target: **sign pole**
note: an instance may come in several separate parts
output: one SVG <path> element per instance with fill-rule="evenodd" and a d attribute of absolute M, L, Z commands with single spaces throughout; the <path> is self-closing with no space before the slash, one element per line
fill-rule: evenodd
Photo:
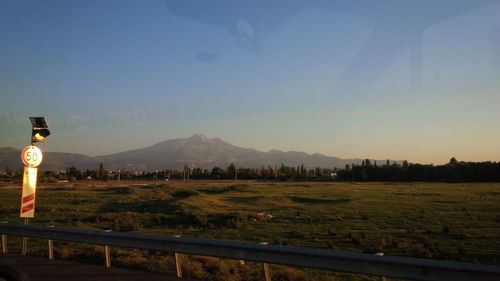
<path fill-rule="evenodd" d="M 48 126 L 44 117 L 29 117 L 31 124 L 32 124 L 31 145 L 25 147 L 21 153 L 21 159 L 24 166 L 23 180 L 20 213 L 20 218 L 24 218 L 24 225 L 29 225 L 29 218 L 34 218 L 35 210 L 35 204 L 37 181 L 37 167 L 41 164 L 43 157 L 42 151 L 38 147 L 34 146 L 34 142 L 43 142 L 46 137 L 50 135 L 50 131 L 48 130 Z M 22 255 L 26 255 L 27 251 L 28 238 L 23 236 L 22 249 Z"/>
<path fill-rule="evenodd" d="M 41 163 L 43 155 L 40 149 L 35 146 L 31 145 L 24 148 L 21 154 L 21 158 L 24 165 L 23 181 L 20 211 L 20 218 L 24 218 L 24 225 L 29 225 L 29 218 L 34 218 L 35 209 L 35 205 L 37 182 L 37 166 Z M 28 242 L 28 237 L 23 237 L 22 242 L 22 248 L 21 253 L 23 256 L 27 254 Z"/>
<path fill-rule="evenodd" d="M 28 237 L 23 237 L 22 246 L 22 254 L 23 256 L 27 254 L 27 249 Z M 29 218 L 25 218 L 24 223 L 24 225 L 28 225 L 29 223 Z"/>

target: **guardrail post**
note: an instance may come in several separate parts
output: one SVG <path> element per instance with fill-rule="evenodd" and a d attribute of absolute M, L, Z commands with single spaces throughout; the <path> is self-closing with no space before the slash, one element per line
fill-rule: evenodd
<path fill-rule="evenodd" d="M 174 253 L 175 262 L 176 268 L 176 275 L 178 278 L 182 278 L 182 270 L 180 262 L 181 262 L 181 255 L 178 253 Z"/>
<path fill-rule="evenodd" d="M 265 281 L 271 281 L 270 273 L 268 264 L 266 263 L 262 263 L 264 273 Z"/>
<path fill-rule="evenodd" d="M 3 234 L 1 235 L 2 243 L 2 252 L 3 254 L 7 254 L 8 251 L 7 246 L 7 235 Z M 0 223 L 4 224 L 8 223 L 8 221 L 3 221 Z"/>
<path fill-rule="evenodd" d="M 1 235 L 2 243 L 2 252 L 3 254 L 7 254 L 8 251 L 7 246 L 7 235 L 3 234 Z"/>
<path fill-rule="evenodd" d="M 110 249 L 109 245 L 104 245 L 105 262 L 105 266 L 108 268 L 112 267 L 111 266 L 111 260 Z M 111 232 L 111 229 L 107 229 L 109 230 L 105 230 L 104 232 Z"/>
<path fill-rule="evenodd" d="M 267 263 L 263 262 L 262 264 L 265 280 L 266 281 L 271 281 L 271 278 L 269 269 L 269 265 Z M 268 243 L 266 242 L 262 242 L 258 244 L 262 245 L 268 245 Z"/>
<path fill-rule="evenodd" d="M 23 237 L 22 242 L 22 251 L 21 253 L 23 256 L 27 254 L 27 245 L 28 239 L 27 237 Z"/>
<path fill-rule="evenodd" d="M 23 256 L 27 254 L 27 249 L 28 237 L 23 237 L 22 244 L 22 253 L 21 253 Z M 24 221 L 24 225 L 28 225 L 29 223 L 29 218 L 25 218 Z"/>
<path fill-rule="evenodd" d="M 181 254 L 180 253 L 174 252 L 174 257 L 176 270 L 176 274 L 177 278 L 182 278 L 181 258 Z M 181 237 L 181 235 L 174 235 L 173 237 L 177 238 Z"/>
<path fill-rule="evenodd" d="M 50 240 L 49 238 L 48 243 L 48 256 L 49 260 L 53 260 L 54 258 L 54 257 L 53 240 Z"/>
<path fill-rule="evenodd" d="M 54 251 L 53 240 L 49 239 L 48 240 L 48 256 L 49 260 L 53 260 L 54 258 Z M 47 227 L 53 228 L 54 226 L 55 225 L 50 225 Z"/>
<path fill-rule="evenodd" d="M 107 268 L 110 268 L 111 266 L 111 262 L 110 249 L 111 248 L 107 245 L 104 246 L 105 256 L 105 264 Z"/>

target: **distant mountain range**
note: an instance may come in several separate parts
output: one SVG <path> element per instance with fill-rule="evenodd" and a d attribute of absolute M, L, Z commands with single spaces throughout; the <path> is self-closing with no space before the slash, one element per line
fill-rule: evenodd
<path fill-rule="evenodd" d="M 254 149 L 235 146 L 218 138 L 209 138 L 200 134 L 196 134 L 188 138 L 167 140 L 145 148 L 126 151 L 118 153 L 93 157 L 81 154 L 54 152 L 44 152 L 44 161 L 40 167 L 47 170 L 63 170 L 71 166 L 87 169 L 96 169 L 101 162 L 106 169 L 125 169 L 140 170 L 173 169 L 181 168 L 185 165 L 209 169 L 215 166 L 225 167 L 232 163 L 240 167 L 256 167 L 281 164 L 297 166 L 302 164 L 306 167 L 343 168 L 346 164 L 361 163 L 363 159 L 344 159 L 323 155 L 318 153 L 310 154 L 304 152 L 271 150 L 267 152 L 258 151 Z M 0 149 L 0 164 L 1 169 L 7 166 L 12 169 L 16 169 L 22 166 L 20 158 L 20 149 L 5 147 Z M 381 163 L 386 160 L 377 160 Z"/>

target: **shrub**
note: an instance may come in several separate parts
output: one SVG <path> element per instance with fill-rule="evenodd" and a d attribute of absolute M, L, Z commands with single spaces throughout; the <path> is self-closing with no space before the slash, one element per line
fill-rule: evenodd
<path fill-rule="evenodd" d="M 278 271 L 272 274 L 272 280 L 275 281 L 304 281 L 313 280 L 311 279 L 310 279 L 302 272 L 292 268 L 285 268 L 283 269 Z"/>

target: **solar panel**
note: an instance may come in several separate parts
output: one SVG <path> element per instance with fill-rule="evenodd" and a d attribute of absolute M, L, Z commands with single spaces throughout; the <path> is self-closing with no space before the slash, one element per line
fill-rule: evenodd
<path fill-rule="evenodd" d="M 44 117 L 29 117 L 30 120 L 33 127 L 33 128 L 38 129 L 47 129 L 48 127 L 47 123 Z"/>

